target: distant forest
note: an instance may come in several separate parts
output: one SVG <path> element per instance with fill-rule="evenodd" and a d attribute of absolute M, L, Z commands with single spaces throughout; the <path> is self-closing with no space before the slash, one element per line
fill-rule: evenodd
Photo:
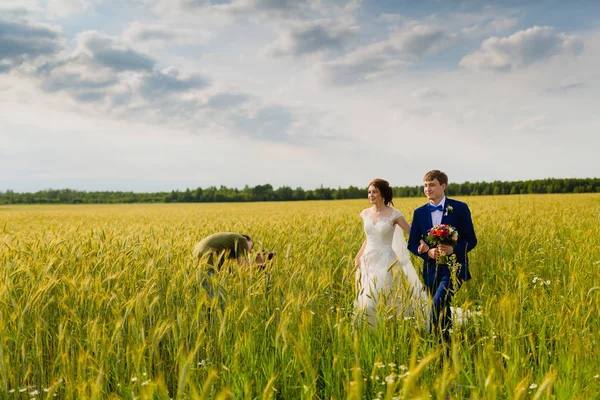
<path fill-rule="evenodd" d="M 0 204 L 44 204 L 152 203 L 234 202 L 279 201 L 351 199 L 366 198 L 366 189 L 353 186 L 346 188 L 321 188 L 306 190 L 299 187 L 294 189 L 288 186 L 282 186 L 276 189 L 270 183 L 253 187 L 246 186 L 242 189 L 230 188 L 224 186 L 190 189 L 183 191 L 144 193 L 113 191 L 80 191 L 68 189 L 51 189 L 30 193 L 17 193 L 10 190 L 4 192 L 0 190 Z M 550 179 L 508 182 L 497 181 L 491 182 L 479 182 L 451 183 L 445 192 L 450 196 L 533 194 L 558 193 L 583 193 L 600 192 L 600 178 L 571 179 Z M 394 187 L 394 198 L 423 196 L 422 186 Z"/>

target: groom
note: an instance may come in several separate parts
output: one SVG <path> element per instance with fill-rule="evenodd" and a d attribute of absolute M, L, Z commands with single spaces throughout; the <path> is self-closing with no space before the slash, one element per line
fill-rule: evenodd
<path fill-rule="evenodd" d="M 425 174 L 423 181 L 425 196 L 429 199 L 428 203 L 414 211 L 408 245 L 410 251 L 424 260 L 423 267 L 423 279 L 426 286 L 433 299 L 431 318 L 431 330 L 441 330 L 443 339 L 449 343 L 449 328 L 451 328 L 451 311 L 450 306 L 453 293 L 458 290 L 463 281 L 468 281 L 471 277 L 468 267 L 468 260 L 467 253 L 476 246 L 477 240 L 472 222 L 470 210 L 466 204 L 446 197 L 445 192 L 448 182 L 448 178 L 446 174 L 438 170 L 432 170 Z M 441 245 L 434 247 L 420 246 L 420 240 L 426 240 L 429 229 L 438 224 L 448 224 L 456 229 L 459 236 L 456 245 Z M 448 264 L 436 264 L 436 261 L 443 253 L 448 256 L 455 254 L 456 260 L 461 266 L 457 273 L 457 288 L 453 282 Z"/>

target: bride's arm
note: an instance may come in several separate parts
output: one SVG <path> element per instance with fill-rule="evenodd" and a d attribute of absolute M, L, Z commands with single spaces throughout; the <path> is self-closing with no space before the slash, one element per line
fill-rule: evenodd
<path fill-rule="evenodd" d="M 403 216 L 402 216 L 398 218 L 397 218 L 395 222 L 397 224 L 407 233 L 410 234 L 410 231 L 411 227 Z M 429 246 L 422 240 L 420 240 L 420 244 L 418 250 L 419 254 L 424 253 L 428 251 L 429 250 Z"/>
<path fill-rule="evenodd" d="M 361 248 L 355 258 L 355 266 L 357 269 L 360 268 L 360 258 L 361 258 L 363 253 L 366 246 L 367 241 L 365 240 L 362 245 Z"/>
<path fill-rule="evenodd" d="M 408 223 L 404 217 L 405 216 L 399 216 L 394 222 L 401 227 L 402 230 L 408 234 L 410 234 L 410 231 L 411 227 Z"/>
<path fill-rule="evenodd" d="M 401 216 L 395 220 L 395 223 L 399 225 L 403 230 L 409 234 L 410 234 L 411 227 L 403 216 Z M 420 243 L 418 249 L 418 253 L 420 254 L 425 253 L 429 250 L 429 246 L 422 240 L 420 240 Z"/>

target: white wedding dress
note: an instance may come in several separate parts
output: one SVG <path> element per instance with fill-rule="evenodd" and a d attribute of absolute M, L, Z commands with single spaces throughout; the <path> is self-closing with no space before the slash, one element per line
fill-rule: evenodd
<path fill-rule="evenodd" d="M 430 307 L 427 293 L 411 261 L 402 229 L 393 222 L 402 215 L 398 210 L 392 207 L 392 212 L 390 216 L 374 221 L 371 216 L 371 209 L 365 209 L 360 214 L 363 219 L 366 236 L 366 246 L 360 259 L 360 267 L 356 272 L 357 295 L 355 306 L 357 317 L 366 319 L 371 326 L 375 326 L 379 317 L 379 311 L 391 312 L 394 316 L 402 316 L 406 319 L 415 318 L 419 326 L 427 328 L 429 324 L 429 313 Z"/>

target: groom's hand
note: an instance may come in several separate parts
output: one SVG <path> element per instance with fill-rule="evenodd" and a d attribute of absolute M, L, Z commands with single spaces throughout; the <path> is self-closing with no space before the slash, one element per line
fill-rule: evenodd
<path fill-rule="evenodd" d="M 438 250 L 448 256 L 454 254 L 454 249 L 451 245 L 445 244 L 442 244 L 438 245 Z"/>
<path fill-rule="evenodd" d="M 417 251 L 418 251 L 419 254 L 427 253 L 430 249 L 430 247 L 422 240 L 421 240 Z"/>
<path fill-rule="evenodd" d="M 432 247 L 434 248 L 430 248 L 427 252 L 429 258 L 433 259 L 437 259 L 440 255 L 437 247 Z"/>

